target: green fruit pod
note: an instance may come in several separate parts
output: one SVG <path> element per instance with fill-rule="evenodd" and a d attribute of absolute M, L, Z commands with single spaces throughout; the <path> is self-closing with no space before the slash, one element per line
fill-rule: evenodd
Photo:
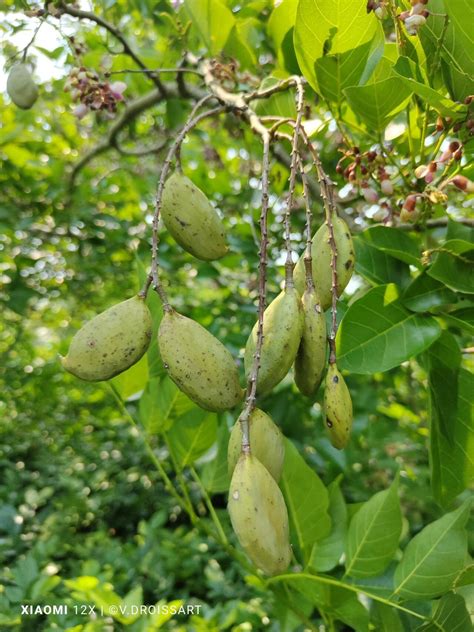
<path fill-rule="evenodd" d="M 349 441 L 353 420 L 353 410 L 351 396 L 348 388 L 341 374 L 337 368 L 336 364 L 329 364 L 325 382 L 324 403 L 325 425 L 329 435 L 330 440 L 333 446 L 338 449 L 344 449 Z"/>
<path fill-rule="evenodd" d="M 298 292 L 293 286 L 281 292 L 270 304 L 264 312 L 264 338 L 262 347 L 260 367 L 257 382 L 257 393 L 262 394 L 267 393 L 285 377 L 294 362 L 300 342 L 303 330 L 304 320 L 302 304 Z M 256 323 L 247 341 L 244 360 L 246 376 L 248 376 L 253 366 L 257 337 L 258 323 Z"/>
<path fill-rule="evenodd" d="M 244 392 L 240 385 L 238 371 L 231 354 L 221 342 L 195 321 L 172 310 L 164 313 L 158 332 L 158 341 L 160 353 L 166 370 L 179 389 L 203 409 L 217 412 L 232 408 L 242 400 Z"/>
<path fill-rule="evenodd" d="M 295 382 L 300 392 L 309 397 L 315 395 L 321 383 L 326 363 L 327 341 L 327 329 L 325 316 L 321 306 L 319 297 L 314 287 L 304 292 L 302 299 L 304 318 L 303 334 L 295 362 Z"/>
<path fill-rule="evenodd" d="M 267 575 L 275 575 L 283 572 L 287 569 L 291 559 L 291 549 L 289 541 L 289 527 L 287 510 L 283 496 L 275 480 L 255 456 L 243 454 L 239 459 L 233 473 L 230 486 L 228 508 L 233 528 L 240 544 L 253 563 Z"/>
<path fill-rule="evenodd" d="M 312 241 L 312 270 L 313 280 L 319 295 L 323 310 L 327 310 L 331 306 L 332 300 L 332 270 L 331 266 L 332 258 L 332 252 L 329 240 L 329 229 L 325 222 L 316 232 Z M 336 270 L 337 274 L 337 295 L 340 296 L 351 279 L 355 264 L 355 256 L 352 238 L 347 223 L 333 212 L 332 218 L 337 254 Z M 305 276 L 304 255 L 302 255 L 295 266 L 294 275 L 295 286 L 300 294 L 304 294 L 305 286 Z"/>
<path fill-rule="evenodd" d="M 211 204 L 203 192 L 188 178 L 182 174 L 175 172 L 166 182 L 163 193 L 161 214 L 166 227 L 177 243 L 181 245 L 185 250 L 199 259 L 206 261 L 218 259 L 225 255 L 228 250 L 223 224 L 216 210 Z"/>
<path fill-rule="evenodd" d="M 22 109 L 30 109 L 36 101 L 38 97 L 38 88 L 34 81 L 32 76 L 26 64 L 21 63 L 13 66 L 9 73 L 7 81 L 7 91 L 13 103 Z"/>
<path fill-rule="evenodd" d="M 107 380 L 124 371 L 137 362 L 147 350 L 150 342 L 152 330 L 152 321 L 150 312 L 143 298 L 138 295 L 111 307 L 88 322 L 76 333 L 71 342 L 68 353 L 61 361 L 64 368 L 75 376 L 87 381 L 98 381 Z"/>
<path fill-rule="evenodd" d="M 249 419 L 249 431 L 251 451 L 252 455 L 256 457 L 278 483 L 282 473 L 285 451 L 283 435 L 278 427 L 273 421 L 270 416 L 260 409 L 256 408 L 251 413 Z M 228 447 L 228 467 L 229 475 L 231 477 L 241 454 L 242 433 L 240 420 L 237 420 L 231 431 Z"/>

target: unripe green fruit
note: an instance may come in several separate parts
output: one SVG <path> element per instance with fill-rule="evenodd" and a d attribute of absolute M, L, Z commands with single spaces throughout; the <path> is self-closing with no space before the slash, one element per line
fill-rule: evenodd
<path fill-rule="evenodd" d="M 202 408 L 211 411 L 221 411 L 232 408 L 243 398 L 244 392 L 240 385 L 237 368 L 231 354 L 221 342 L 195 321 L 172 310 L 165 312 L 159 327 L 158 340 L 160 354 L 170 377 L 185 394 Z"/>
<path fill-rule="evenodd" d="M 188 178 L 182 174 L 176 172 L 166 182 L 163 193 L 161 214 L 166 227 L 175 240 L 187 251 L 199 259 L 207 261 L 218 259 L 226 254 L 228 250 L 226 243 L 224 226 L 216 210 L 211 204 L 203 192 Z"/>
<path fill-rule="evenodd" d="M 261 410 L 256 408 L 252 412 L 249 418 L 249 431 L 251 451 L 252 455 L 256 457 L 278 483 L 283 467 L 285 451 L 283 435 L 278 427 L 273 421 L 270 416 Z M 231 477 L 241 454 L 242 433 L 240 420 L 237 420 L 232 429 L 230 436 L 228 448 L 228 467 L 229 475 Z"/>
<path fill-rule="evenodd" d="M 268 575 L 274 575 L 286 571 L 291 559 L 291 548 L 289 542 L 289 533 L 288 514 L 283 496 L 276 482 L 266 469 L 254 455 L 242 455 L 238 461 L 233 474 L 230 486 L 228 508 L 233 528 L 241 546 L 254 564 Z"/>
<path fill-rule="evenodd" d="M 312 241 L 312 272 L 314 283 L 319 294 L 323 311 L 329 308 L 332 301 L 331 289 L 332 285 L 332 253 L 329 241 L 329 230 L 325 222 L 315 234 Z M 352 277 L 355 263 L 355 257 L 352 239 L 348 226 L 344 220 L 333 213 L 332 218 L 337 254 L 336 270 L 337 274 L 337 294 L 340 296 Z M 304 254 L 295 266 L 294 275 L 295 286 L 301 296 L 305 289 L 305 277 Z"/>
<path fill-rule="evenodd" d="M 264 338 L 262 348 L 260 367 L 257 383 L 257 392 L 262 395 L 268 392 L 285 377 L 294 361 L 301 339 L 304 321 L 303 311 L 301 301 L 297 291 L 293 286 L 281 292 L 270 304 L 264 312 Z M 256 323 L 249 337 L 246 345 L 244 362 L 247 377 L 252 369 L 257 338 L 258 323 Z"/>
<path fill-rule="evenodd" d="M 304 292 L 302 299 L 304 318 L 303 334 L 295 362 L 295 382 L 301 393 L 309 397 L 314 395 L 320 386 L 326 362 L 327 336 L 326 320 L 316 290 L 313 288 Z"/>
<path fill-rule="evenodd" d="M 341 374 L 338 370 L 336 364 L 329 364 L 325 384 L 324 403 L 325 423 L 332 445 L 338 449 L 343 449 L 348 443 L 351 431 L 353 419 L 353 411 L 352 402 L 349 390 Z"/>
<path fill-rule="evenodd" d="M 14 104 L 23 109 L 30 109 L 38 98 L 38 89 L 27 66 L 23 62 L 12 67 L 9 73 L 7 81 L 7 91 Z"/>
<path fill-rule="evenodd" d="M 107 380 L 124 371 L 137 362 L 143 355 L 149 346 L 152 330 L 152 321 L 150 312 L 143 298 L 138 295 L 111 307 L 88 322 L 76 333 L 71 342 L 67 356 L 61 359 L 64 368 L 75 376 L 88 381 L 98 381 Z"/>

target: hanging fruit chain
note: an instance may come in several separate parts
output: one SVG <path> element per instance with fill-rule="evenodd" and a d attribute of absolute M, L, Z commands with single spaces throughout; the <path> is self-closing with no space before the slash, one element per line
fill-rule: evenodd
<path fill-rule="evenodd" d="M 228 453 L 228 465 L 231 478 L 228 507 L 233 528 L 242 547 L 255 565 L 269 575 L 283 572 L 289 565 L 292 554 L 289 536 L 288 512 L 278 483 L 283 469 L 285 447 L 283 435 L 271 418 L 256 406 L 257 396 L 270 392 L 287 374 L 294 363 L 295 384 L 303 395 L 315 398 L 326 366 L 327 332 L 323 308 L 332 307 L 329 363 L 324 394 L 325 423 L 332 444 L 340 449 L 347 445 L 352 421 L 352 404 L 349 391 L 336 365 L 337 298 L 349 281 L 353 268 L 352 242 L 346 224 L 337 216 L 332 183 L 325 173 L 318 155 L 303 126 L 304 84 L 300 77 L 290 77 L 265 90 L 233 94 L 222 86 L 216 73 L 219 64 L 187 56 L 186 63 L 196 64 L 209 92 L 195 104 L 185 124 L 168 150 L 158 182 L 152 226 L 151 271 L 138 295 L 113 307 L 92 319 L 73 338 L 68 355 L 63 361 L 65 369 L 85 380 L 107 380 L 130 367 L 145 353 L 150 343 L 152 320 L 145 299 L 151 286 L 159 295 L 164 311 L 158 333 L 160 355 L 169 376 L 188 397 L 203 409 L 216 412 L 232 409 L 244 401 L 243 409 L 231 432 Z M 160 218 L 176 242 L 198 259 L 212 261 L 224 256 L 228 250 L 222 219 L 202 191 L 182 173 L 180 150 L 186 135 L 205 119 L 218 116 L 229 111 L 246 123 L 261 139 L 263 147 L 262 164 L 257 320 L 246 344 L 244 362 L 247 381 L 245 390 L 241 387 L 237 367 L 231 354 L 221 342 L 197 322 L 177 312 L 170 304 L 161 280 L 158 257 Z M 270 170 L 270 151 L 275 140 L 289 141 L 291 148 L 288 191 L 283 221 L 286 254 L 284 290 L 266 307 L 266 299 Z M 290 88 L 296 88 L 296 115 L 294 119 L 257 116 L 250 103 Z M 306 248 L 295 269 L 292 258 L 291 221 L 298 176 L 301 181 L 306 215 Z M 301 148 L 308 150 L 318 179 L 325 212 L 325 222 L 311 238 L 312 217 L 308 181 Z M 291 135 L 278 130 L 286 122 L 294 128 Z M 211 100 L 218 101 L 216 106 L 199 112 Z"/>

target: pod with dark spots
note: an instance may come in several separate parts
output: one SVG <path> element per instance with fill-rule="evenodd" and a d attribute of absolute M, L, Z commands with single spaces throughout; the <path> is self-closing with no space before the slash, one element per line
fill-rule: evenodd
<path fill-rule="evenodd" d="M 264 336 L 261 355 L 260 367 L 257 383 L 257 393 L 262 394 L 267 393 L 285 377 L 294 361 L 301 339 L 303 328 L 303 311 L 301 301 L 297 291 L 293 286 L 281 292 L 270 304 L 264 312 Z M 256 323 L 247 341 L 244 360 L 246 376 L 252 369 L 257 338 L 258 323 Z"/>
<path fill-rule="evenodd" d="M 304 316 L 304 325 L 302 337 L 295 362 L 295 382 L 300 392 L 309 397 L 314 396 L 320 386 L 326 362 L 327 337 L 326 319 L 317 292 L 314 287 L 309 290 L 307 288 L 303 295 L 302 300 Z"/>
<path fill-rule="evenodd" d="M 7 91 L 14 104 L 23 109 L 30 109 L 38 98 L 38 88 L 26 64 L 21 63 L 13 66 L 9 73 L 7 81 Z"/>
<path fill-rule="evenodd" d="M 312 272 L 314 283 L 319 294 L 323 310 L 329 309 L 332 301 L 332 270 L 331 266 L 332 258 L 332 252 L 329 240 L 329 229 L 325 222 L 315 234 L 312 241 Z M 337 279 L 337 295 L 340 296 L 351 279 L 355 264 L 355 256 L 352 238 L 347 223 L 333 212 L 332 219 L 337 255 L 336 265 Z M 304 294 L 305 286 L 305 276 L 304 255 L 302 255 L 295 266 L 294 277 L 295 286 L 300 294 Z"/>
<path fill-rule="evenodd" d="M 159 327 L 158 338 L 159 349 L 165 367 L 170 377 L 185 394 L 203 409 L 217 412 L 232 408 L 243 398 L 244 392 L 240 385 L 238 371 L 231 354 L 222 343 L 197 322 L 172 310 L 165 312 Z"/>
<path fill-rule="evenodd" d="M 282 493 L 274 479 L 256 457 L 252 455 L 245 454 L 240 457 L 234 470 L 230 485 L 228 507 L 232 525 L 240 544 L 253 563 L 267 575 L 273 575 L 281 573 L 287 569 L 291 559 L 291 549 L 289 541 L 289 530 L 288 513 Z"/>
<path fill-rule="evenodd" d="M 191 180 L 182 174 L 175 172 L 166 182 L 163 193 L 161 214 L 166 227 L 177 243 L 181 245 L 185 250 L 199 259 L 207 261 L 218 259 L 225 255 L 228 250 L 223 223 L 218 214 L 205 195 Z"/>
<path fill-rule="evenodd" d="M 67 356 L 61 359 L 63 366 L 67 371 L 80 378 L 87 381 L 98 381 L 107 380 L 124 371 L 137 362 L 143 355 L 149 346 L 152 330 L 152 321 L 150 312 L 143 298 L 139 296 L 135 296 L 112 307 L 98 315 L 88 322 L 76 333 L 71 342 Z"/>
<path fill-rule="evenodd" d="M 333 446 L 338 449 L 343 449 L 347 444 L 349 440 L 353 421 L 353 410 L 351 396 L 348 388 L 341 374 L 337 368 L 336 364 L 329 364 L 325 382 L 324 407 L 325 425 L 329 435 L 330 440 Z"/>
<path fill-rule="evenodd" d="M 252 412 L 249 418 L 249 430 L 251 450 L 252 454 L 257 458 L 273 477 L 277 483 L 282 473 L 285 451 L 283 435 L 278 427 L 273 421 L 270 416 L 260 409 L 256 408 Z M 242 435 L 241 424 L 238 419 L 232 429 L 230 436 L 228 447 L 228 464 L 229 476 L 231 476 L 241 454 L 241 449 Z"/>

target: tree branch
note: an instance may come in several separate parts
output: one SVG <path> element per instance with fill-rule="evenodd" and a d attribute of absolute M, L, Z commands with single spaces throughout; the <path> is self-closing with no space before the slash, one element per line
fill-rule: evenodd
<path fill-rule="evenodd" d="M 91 21 L 104 28 L 116 38 L 122 44 L 124 52 L 143 70 L 148 72 L 162 98 L 168 94 L 165 86 L 161 81 L 158 75 L 152 73 L 132 48 L 118 27 L 92 12 L 78 9 L 71 5 L 63 3 L 61 7 L 62 12 L 82 20 L 85 19 Z"/>

